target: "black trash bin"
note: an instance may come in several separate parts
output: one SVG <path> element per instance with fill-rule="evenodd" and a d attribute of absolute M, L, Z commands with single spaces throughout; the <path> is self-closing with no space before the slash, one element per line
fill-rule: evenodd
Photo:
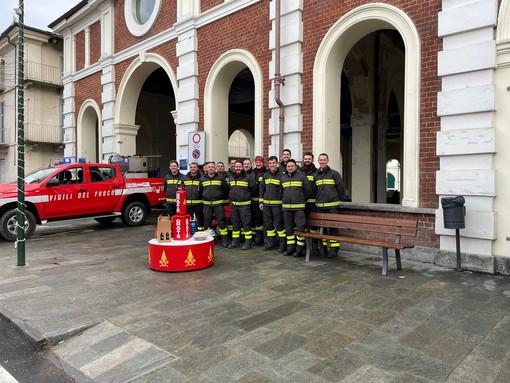
<path fill-rule="evenodd" d="M 465 228 L 465 198 L 462 196 L 458 196 L 454 197 L 445 197 L 441 198 L 441 202 L 443 211 L 444 224 L 444 228 L 449 229 L 461 229 Z"/>

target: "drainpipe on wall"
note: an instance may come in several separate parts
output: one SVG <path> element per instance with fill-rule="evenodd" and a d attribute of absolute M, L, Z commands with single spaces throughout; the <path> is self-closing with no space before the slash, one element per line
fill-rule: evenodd
<path fill-rule="evenodd" d="M 281 86 L 285 86 L 285 78 L 281 76 L 280 62 L 281 48 L 280 34 L 281 24 L 281 0 L 275 0 L 275 101 L 279 107 L 279 126 L 278 130 L 279 140 L 279 145 L 278 147 L 280 156 L 284 148 L 284 115 L 285 107 L 280 97 L 281 95 Z"/>

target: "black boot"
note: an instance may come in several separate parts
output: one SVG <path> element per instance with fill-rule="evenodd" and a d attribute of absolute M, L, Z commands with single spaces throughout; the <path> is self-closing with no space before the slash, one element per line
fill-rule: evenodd
<path fill-rule="evenodd" d="M 257 230 L 254 240 L 254 245 L 259 246 L 263 245 L 264 243 L 263 232 L 259 230 Z"/>
<path fill-rule="evenodd" d="M 320 256 L 319 244 L 317 240 L 312 240 L 312 244 L 311 255 L 314 256 Z"/>
<path fill-rule="evenodd" d="M 299 258 L 304 256 L 305 255 L 304 251 L 304 247 L 302 246 L 297 246 L 297 248 L 295 254 L 292 256 L 295 258 Z"/>
<path fill-rule="evenodd" d="M 251 249 L 252 245 L 252 239 L 245 239 L 244 246 L 243 245 L 242 250 L 247 250 Z"/>
<path fill-rule="evenodd" d="M 322 243 L 318 243 L 318 255 L 324 257 L 328 256 L 327 255 L 327 247 Z"/>
<path fill-rule="evenodd" d="M 263 248 L 264 251 L 266 251 L 270 250 L 275 247 L 276 247 L 276 242 L 275 237 L 267 237 L 267 241 Z"/>
<path fill-rule="evenodd" d="M 279 244 L 278 253 L 284 253 L 286 249 L 286 238 L 284 237 L 280 237 L 279 240 Z"/>
<path fill-rule="evenodd" d="M 226 248 L 229 246 L 229 239 L 227 235 L 225 235 L 221 236 L 221 238 L 222 246 Z"/>
<path fill-rule="evenodd" d="M 288 247 L 287 245 L 287 250 L 284 252 L 284 256 L 290 256 L 294 255 L 294 254 L 296 250 L 296 246 L 294 245 L 289 245 Z"/>
<path fill-rule="evenodd" d="M 338 248 L 329 248 L 327 253 L 326 257 L 330 259 L 337 258 L 338 256 Z"/>
<path fill-rule="evenodd" d="M 233 239 L 231 243 L 228 246 L 229 249 L 239 248 L 240 247 L 240 243 L 239 238 L 234 238 L 236 239 Z"/>

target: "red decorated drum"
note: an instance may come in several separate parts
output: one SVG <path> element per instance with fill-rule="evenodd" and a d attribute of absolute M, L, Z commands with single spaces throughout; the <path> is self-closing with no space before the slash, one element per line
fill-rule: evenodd
<path fill-rule="evenodd" d="M 160 243 L 155 239 L 149 240 L 149 267 L 153 270 L 171 272 L 204 269 L 214 264 L 214 240 L 211 236 L 202 241 L 197 241 L 193 239 Z"/>

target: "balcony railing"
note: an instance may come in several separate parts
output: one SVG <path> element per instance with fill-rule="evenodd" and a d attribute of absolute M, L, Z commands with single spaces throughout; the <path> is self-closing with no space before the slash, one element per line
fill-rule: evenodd
<path fill-rule="evenodd" d="M 33 81 L 39 83 L 52 85 L 57 86 L 62 86 L 62 74 L 60 68 L 47 65 L 35 62 L 27 61 L 24 64 L 24 79 L 28 81 Z"/>
<path fill-rule="evenodd" d="M 59 144 L 62 143 L 62 130 L 60 126 L 56 125 L 47 125 L 32 123 L 25 123 L 25 140 L 30 142 L 51 143 Z"/>

